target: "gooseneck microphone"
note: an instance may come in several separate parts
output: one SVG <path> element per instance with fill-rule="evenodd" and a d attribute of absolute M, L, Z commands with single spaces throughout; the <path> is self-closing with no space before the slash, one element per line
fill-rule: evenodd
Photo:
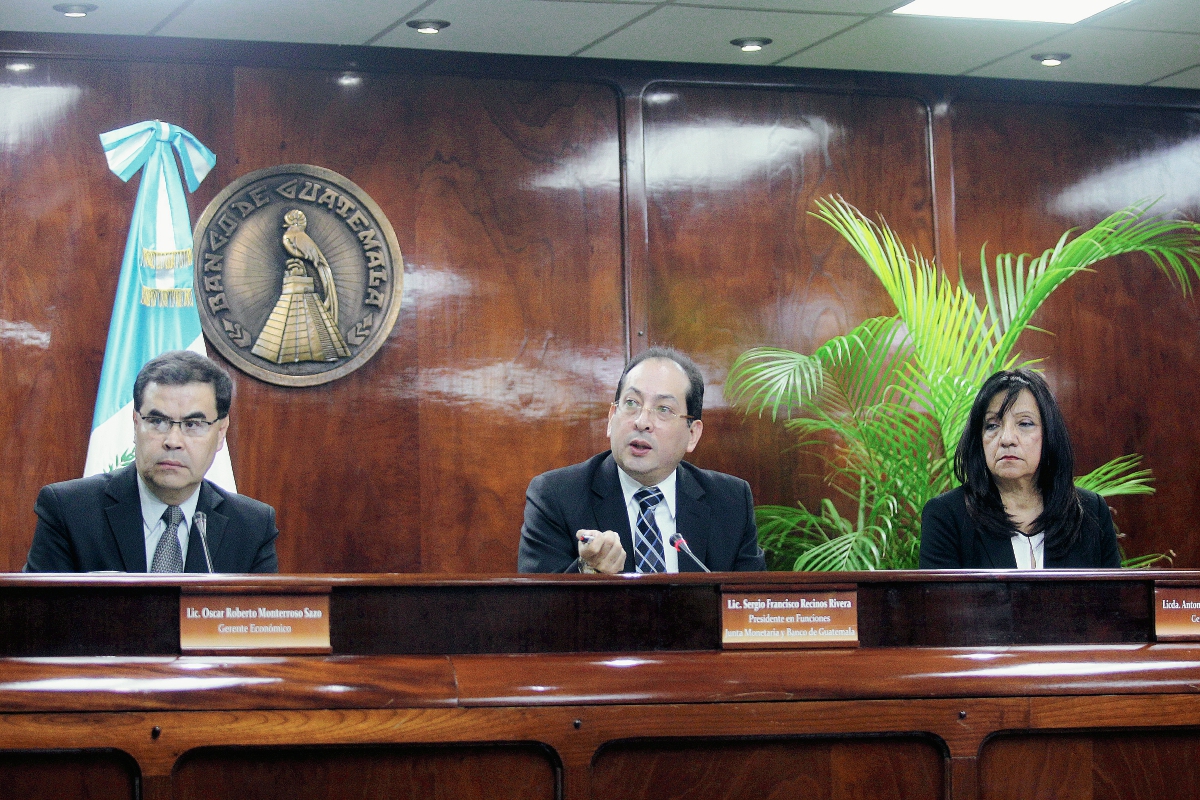
<path fill-rule="evenodd" d="M 214 573 L 213 565 L 207 543 L 206 518 L 206 513 L 197 511 L 193 515 L 193 523 L 199 536 L 206 563 L 208 573 Z"/>
<path fill-rule="evenodd" d="M 676 532 L 669 539 L 669 544 L 673 546 L 678 551 L 682 550 L 705 572 L 711 572 L 711 570 L 701 561 L 694 554 L 684 538 L 680 533 Z"/>

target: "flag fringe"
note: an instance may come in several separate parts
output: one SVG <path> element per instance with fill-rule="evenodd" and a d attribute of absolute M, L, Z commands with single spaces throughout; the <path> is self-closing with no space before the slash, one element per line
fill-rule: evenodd
<path fill-rule="evenodd" d="M 170 270 L 191 267 L 193 260 L 193 252 L 191 248 L 169 251 L 159 251 L 142 248 L 142 267 L 154 270 Z"/>
<path fill-rule="evenodd" d="M 141 293 L 141 304 L 150 307 L 189 307 L 194 305 L 194 297 L 192 288 L 183 288 L 163 289 L 143 286 Z"/>

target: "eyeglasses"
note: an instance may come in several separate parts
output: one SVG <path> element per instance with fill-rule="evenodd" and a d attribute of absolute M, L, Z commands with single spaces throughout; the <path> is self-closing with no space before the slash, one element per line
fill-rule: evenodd
<path fill-rule="evenodd" d="M 148 432 L 164 436 L 169 434 L 173 426 L 178 425 L 183 435 L 192 438 L 199 438 L 205 436 L 212 426 L 220 422 L 222 418 L 211 420 L 200 418 L 190 418 L 178 420 L 158 415 L 143 416 L 138 412 L 138 417 L 143 428 Z"/>
<path fill-rule="evenodd" d="M 641 401 L 632 397 L 627 397 L 611 404 L 617 409 L 617 413 L 623 417 L 636 419 L 645 407 Z M 669 423 L 675 419 L 682 419 L 690 423 L 695 418 L 684 414 L 678 413 L 670 407 L 665 405 L 659 405 L 648 408 L 651 414 L 658 422 Z"/>

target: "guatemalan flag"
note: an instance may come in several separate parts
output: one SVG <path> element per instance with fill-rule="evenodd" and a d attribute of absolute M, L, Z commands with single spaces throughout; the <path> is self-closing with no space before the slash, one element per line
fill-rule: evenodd
<path fill-rule="evenodd" d="M 150 359 L 169 350 L 188 349 L 207 355 L 193 292 L 193 243 L 191 222 L 182 183 L 171 147 L 177 150 L 189 191 L 193 193 L 217 161 L 215 155 L 186 130 L 162 121 L 145 121 L 99 135 L 110 169 L 126 182 L 141 169 L 142 175 L 124 254 L 105 351 L 84 476 L 110 471 L 133 462 L 133 383 L 141 367 Z M 225 489 L 237 491 L 227 448 L 220 450 L 206 477 Z"/>

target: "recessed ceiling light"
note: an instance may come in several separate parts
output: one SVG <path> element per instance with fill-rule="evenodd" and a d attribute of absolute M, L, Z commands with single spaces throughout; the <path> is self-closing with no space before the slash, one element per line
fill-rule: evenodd
<path fill-rule="evenodd" d="M 407 26 L 414 29 L 419 33 L 426 34 L 436 34 L 450 25 L 450 22 L 443 20 L 411 20 L 406 23 Z"/>
<path fill-rule="evenodd" d="M 97 10 L 98 6 L 94 4 L 58 4 L 53 6 L 53 10 L 61 13 L 68 18 L 79 18 L 84 17 L 89 13 Z"/>
<path fill-rule="evenodd" d="M 6 65 L 6 70 L 17 73 L 30 71 L 34 69 L 34 65 L 27 62 L 11 62 Z"/>
<path fill-rule="evenodd" d="M 761 50 L 766 46 L 772 43 L 772 39 L 764 37 L 744 37 L 731 40 L 731 44 L 738 47 L 744 52 L 756 52 Z"/>
<path fill-rule="evenodd" d="M 1060 65 L 1066 60 L 1070 58 L 1070 54 L 1066 53 L 1044 53 L 1040 54 L 1035 54 L 1030 57 L 1045 67 L 1055 67 Z"/>
<path fill-rule="evenodd" d="M 915 0 L 895 10 L 895 14 L 998 20 L 1042 22 L 1072 24 L 1130 0 Z"/>
<path fill-rule="evenodd" d="M 361 85 L 362 81 L 361 75 L 353 72 L 345 72 L 337 79 L 337 83 L 341 86 L 349 88 Z"/>

